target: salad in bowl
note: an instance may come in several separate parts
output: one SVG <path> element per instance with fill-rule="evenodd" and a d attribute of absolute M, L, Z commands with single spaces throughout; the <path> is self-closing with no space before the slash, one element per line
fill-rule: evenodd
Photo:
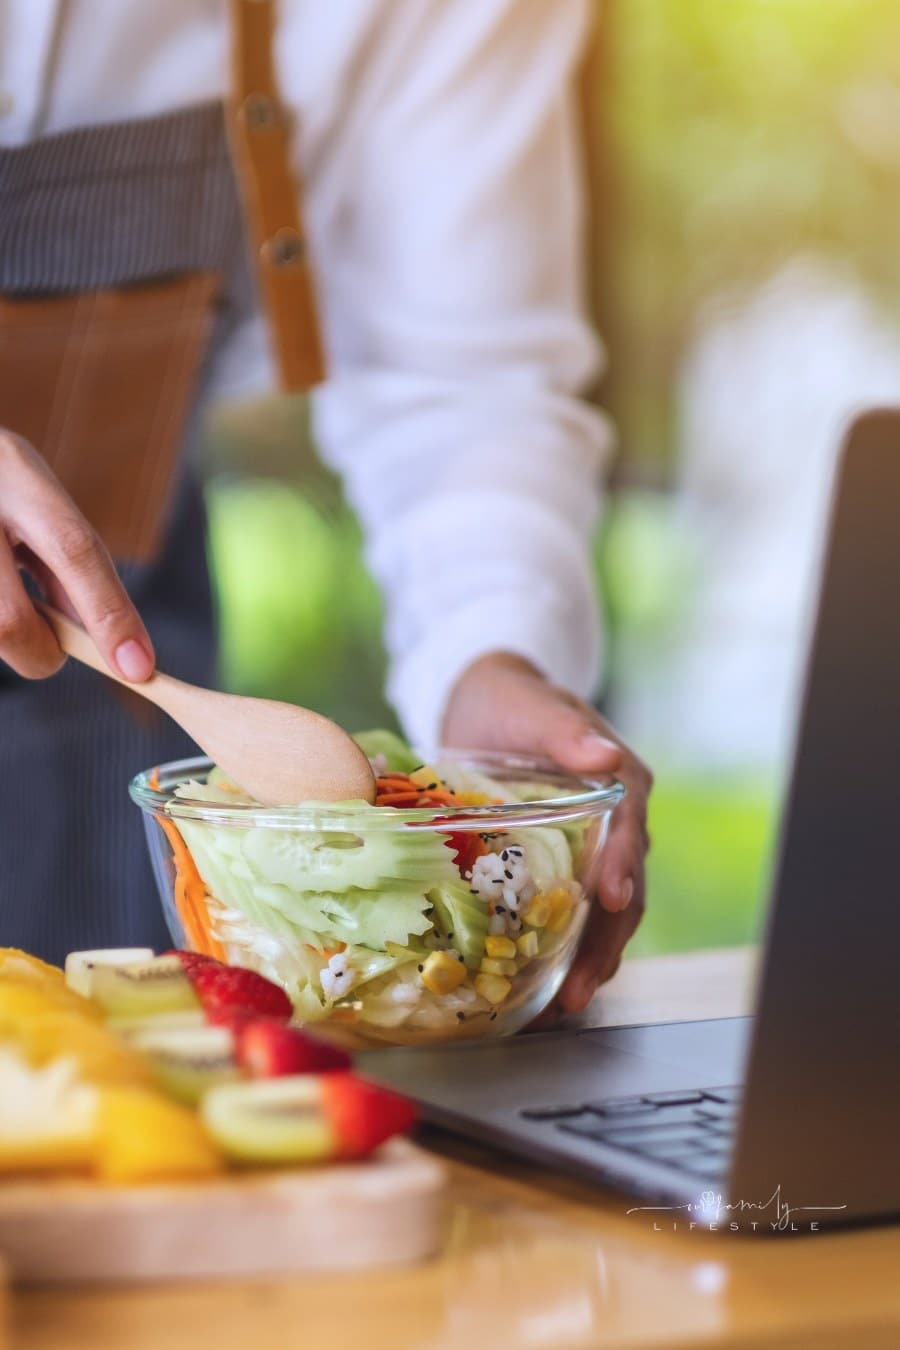
<path fill-rule="evenodd" d="M 609 818 L 625 790 L 616 780 L 584 781 L 533 759 L 451 750 L 421 756 L 390 732 L 375 731 L 356 737 L 374 767 L 377 789 L 375 805 L 354 801 L 271 808 L 257 804 L 206 759 L 179 761 L 139 774 L 129 788 L 144 817 L 153 866 L 174 943 L 257 971 L 283 986 L 301 1023 L 324 1023 L 351 1043 L 411 1043 L 504 1034 L 521 1029 L 551 1001 L 568 971 L 587 917 L 589 876 L 605 841 Z"/>

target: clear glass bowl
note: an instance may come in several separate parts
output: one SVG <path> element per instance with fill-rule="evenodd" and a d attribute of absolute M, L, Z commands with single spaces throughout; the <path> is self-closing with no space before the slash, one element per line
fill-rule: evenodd
<path fill-rule="evenodd" d="M 130 784 L 130 794 L 143 813 L 151 860 L 173 943 L 257 970 L 281 984 L 295 1002 L 299 1022 L 322 1023 L 348 1044 L 408 1044 L 511 1034 L 526 1025 L 552 1000 L 568 972 L 588 914 L 587 881 L 606 840 L 611 813 L 625 792 L 617 780 L 580 780 L 537 760 L 482 752 L 438 751 L 426 758 L 464 804 L 403 810 L 352 803 L 263 809 L 215 779 L 209 759 L 188 759 L 142 772 Z"/>

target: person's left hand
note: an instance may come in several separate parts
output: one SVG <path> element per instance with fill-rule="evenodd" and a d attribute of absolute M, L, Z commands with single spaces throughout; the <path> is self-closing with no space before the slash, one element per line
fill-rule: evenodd
<path fill-rule="evenodd" d="M 608 839 L 590 888 L 596 892 L 580 950 L 553 1006 L 542 1014 L 541 1024 L 551 1021 L 558 1012 L 579 1012 L 585 1008 L 599 985 L 616 973 L 625 946 L 642 918 L 645 900 L 644 861 L 649 848 L 647 804 L 652 782 L 650 770 L 622 741 L 594 709 L 563 689 L 554 686 L 530 663 L 512 654 L 497 651 L 471 664 L 452 689 L 443 723 L 442 738 L 444 745 L 525 754 L 548 759 L 573 772 L 587 774 L 612 773 L 626 785 L 627 795 L 615 811 Z"/>

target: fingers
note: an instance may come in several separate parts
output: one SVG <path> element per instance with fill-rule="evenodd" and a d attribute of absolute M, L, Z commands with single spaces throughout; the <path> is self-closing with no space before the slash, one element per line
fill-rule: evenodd
<path fill-rule="evenodd" d="M 639 924 L 643 911 L 643 874 L 637 880 L 633 899 L 626 910 L 613 914 L 597 905 L 592 906 L 585 932 L 577 957 L 557 997 L 560 1009 L 566 1013 L 576 1013 L 584 1010 L 599 987 L 614 975 L 620 963 L 625 947 Z"/>
<path fill-rule="evenodd" d="M 68 598 L 75 613 L 114 672 L 131 681 L 142 682 L 153 673 L 154 659 L 151 641 L 118 576 L 103 543 L 31 447 L 18 438 L 0 434 L 0 497 L 3 524 L 9 537 L 22 544 L 41 562 Z M 18 602 L 14 605 L 17 640 L 22 644 L 21 625 L 25 617 Z"/>
<path fill-rule="evenodd" d="M 6 538 L 0 531 L 0 658 L 21 676 L 36 679 L 51 675 L 59 669 L 65 658 L 50 628 L 33 606 L 26 592 L 14 558 Z"/>
<path fill-rule="evenodd" d="M 586 1006 L 599 984 L 612 976 L 643 913 L 645 888 L 644 859 L 650 844 L 646 827 L 647 803 L 652 784 L 651 772 L 594 710 L 570 693 L 551 684 L 533 665 L 509 652 L 493 652 L 470 665 L 450 694 L 443 729 L 445 743 L 545 757 L 581 775 L 613 773 L 626 785 L 626 797 L 614 812 L 607 841 L 585 886 L 597 902 L 591 905 L 586 931 L 570 973 L 558 997 L 530 1029 L 544 1029 L 560 1011 L 575 1012 Z"/>
<path fill-rule="evenodd" d="M 471 666 L 452 692 L 444 725 L 445 744 L 465 744 L 547 758 L 575 772 L 615 773 L 623 762 L 623 749 L 618 742 L 599 727 L 595 713 L 580 701 L 549 683 L 533 666 L 510 653 L 492 653 Z"/>
<path fill-rule="evenodd" d="M 577 706 L 570 706 L 554 697 L 555 691 L 549 687 L 540 701 L 540 710 L 535 712 L 542 720 L 534 722 L 531 739 L 536 742 L 541 753 L 564 768 L 581 774 L 618 772 L 623 762 L 623 750 L 618 744 L 599 730 L 595 720 L 587 710 Z"/>
<path fill-rule="evenodd" d="M 636 787 L 615 810 L 605 846 L 599 858 L 592 881 L 601 906 L 614 914 L 627 908 L 634 895 L 637 878 L 642 869 L 649 844 L 646 828 L 646 801 Z"/>

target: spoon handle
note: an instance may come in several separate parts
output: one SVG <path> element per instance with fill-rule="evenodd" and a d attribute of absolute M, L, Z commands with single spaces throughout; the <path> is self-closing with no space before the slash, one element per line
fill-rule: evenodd
<path fill-rule="evenodd" d="M 42 601 L 36 601 L 36 606 L 50 625 L 62 650 L 69 656 L 138 694 L 167 712 L 171 710 L 184 686 L 182 682 L 157 671 L 146 682 L 134 683 L 117 674 L 107 663 L 86 631 L 54 607 Z"/>

